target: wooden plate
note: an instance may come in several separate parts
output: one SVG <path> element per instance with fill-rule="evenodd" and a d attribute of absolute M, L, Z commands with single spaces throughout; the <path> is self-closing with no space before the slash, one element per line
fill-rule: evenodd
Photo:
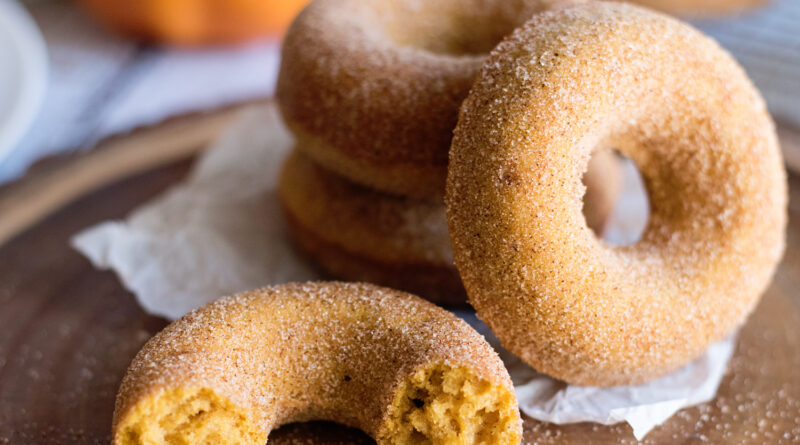
<path fill-rule="evenodd" d="M 67 243 L 72 234 L 102 220 L 124 217 L 129 211 L 179 181 L 189 169 L 191 156 L 229 120 L 232 112 L 194 117 L 110 142 L 99 150 L 39 166 L 26 180 L 0 192 L 0 243 L 23 227 L 25 231 L 0 246 L 0 443 L 108 443 L 115 392 L 128 363 L 146 340 L 165 325 L 165 321 L 146 315 L 111 273 L 97 271 Z M 774 282 L 739 337 L 737 351 L 715 401 L 681 412 L 645 437 L 644 443 L 800 443 L 800 179 L 790 178 L 792 193 L 787 253 Z M 543 444 L 636 443 L 627 425 L 604 426 L 581 424 L 560 427 L 525 419 L 525 442 Z M 270 443 L 281 444 L 373 443 L 360 432 L 326 423 L 290 425 L 270 435 Z M 37 223 L 39 216 L 67 203 L 64 207 Z"/>

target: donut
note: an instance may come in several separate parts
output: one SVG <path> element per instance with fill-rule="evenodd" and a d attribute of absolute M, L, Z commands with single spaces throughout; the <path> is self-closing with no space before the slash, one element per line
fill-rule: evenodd
<path fill-rule="evenodd" d="M 279 182 L 278 195 L 292 240 L 301 252 L 331 277 L 349 281 L 365 281 L 410 292 L 440 304 L 453 305 L 467 303 L 466 293 L 453 261 L 443 200 L 420 200 L 385 194 L 354 184 L 319 166 L 299 150 L 293 150 L 284 164 Z M 587 224 L 602 234 L 621 188 L 621 173 L 617 159 L 610 151 L 603 151 L 593 157 L 585 178 L 588 190 L 584 199 Z"/>
<path fill-rule="evenodd" d="M 290 234 L 297 247 L 326 272 L 336 278 L 352 281 L 365 281 L 411 292 L 438 303 L 447 304 L 466 303 L 466 295 L 453 262 L 443 200 L 417 200 L 385 194 L 351 183 L 320 167 L 299 151 L 294 149 L 284 164 L 279 181 L 278 194 L 288 225 Z"/>
<path fill-rule="evenodd" d="M 304 283 L 271 287 L 218 300 L 177 320 L 151 339 L 132 361 L 118 392 L 113 423 L 114 444 L 211 443 L 264 444 L 271 430 L 288 423 L 325 419 L 363 430 L 381 444 L 519 444 L 522 426 L 511 380 L 499 357 L 481 335 L 454 315 L 413 295 L 368 284 L 348 283 Z"/>
<path fill-rule="evenodd" d="M 366 2 L 359 0 L 318 0 L 313 2 L 296 18 L 285 37 L 276 94 L 284 120 L 295 135 L 302 150 L 319 163 L 354 182 L 389 193 L 424 198 L 440 198 L 444 192 L 449 147 L 460 104 L 466 96 L 489 50 L 507 34 L 532 14 L 576 0 L 447 0 L 432 2 L 397 0 Z"/>
<path fill-rule="evenodd" d="M 627 0 L 627 1 L 660 10 L 664 12 L 685 16 L 705 16 L 726 15 L 740 12 L 767 4 L 771 0 Z"/>
<path fill-rule="evenodd" d="M 757 90 L 730 55 L 691 26 L 662 14 L 628 4 L 595 2 L 537 15 L 494 49 L 461 110 L 451 150 L 446 202 L 454 258 L 472 305 L 507 349 L 538 370 L 575 385 L 607 386 L 642 383 L 683 366 L 744 322 L 769 283 L 784 249 L 787 218 L 787 181 L 773 123 Z M 618 248 L 604 243 L 588 229 L 580 210 L 581 178 L 592 149 L 613 147 L 629 157 L 640 169 L 649 197 L 651 215 L 640 241 Z"/>

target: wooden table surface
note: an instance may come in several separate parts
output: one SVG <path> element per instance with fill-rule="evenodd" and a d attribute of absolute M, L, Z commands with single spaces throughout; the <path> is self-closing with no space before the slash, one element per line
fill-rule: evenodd
<path fill-rule="evenodd" d="M 112 273 L 97 271 L 67 243 L 71 235 L 102 220 L 124 217 L 129 211 L 179 181 L 189 169 L 191 156 L 230 119 L 231 111 L 220 114 L 194 117 L 110 142 L 103 150 L 41 166 L 20 183 L 0 191 L 0 422 L 0 443 L 108 443 L 115 392 L 127 365 L 144 342 L 166 324 L 164 320 L 146 315 Z M 786 256 L 770 289 L 741 333 L 736 352 L 715 401 L 682 411 L 646 437 L 643 443 L 800 443 L 800 236 L 800 178 L 791 177 L 790 224 Z M 525 443 L 635 443 L 629 427 L 625 425 L 605 426 L 582 424 L 561 427 L 525 419 Z M 361 433 L 328 423 L 287 426 L 270 436 L 270 443 L 283 444 L 373 443 Z"/>

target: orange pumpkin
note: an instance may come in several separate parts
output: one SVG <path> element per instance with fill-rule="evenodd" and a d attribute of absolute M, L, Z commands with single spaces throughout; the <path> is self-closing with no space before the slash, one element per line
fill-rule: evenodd
<path fill-rule="evenodd" d="M 271 34 L 281 34 L 299 11 L 307 4 L 309 0 L 80 0 L 81 4 L 106 26 L 121 34 L 154 42 L 178 45 L 203 45 L 236 43 Z"/>

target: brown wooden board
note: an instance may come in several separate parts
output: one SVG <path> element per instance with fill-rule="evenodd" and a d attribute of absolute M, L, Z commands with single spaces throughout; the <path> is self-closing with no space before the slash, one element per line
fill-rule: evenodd
<path fill-rule="evenodd" d="M 165 325 L 166 321 L 146 315 L 112 273 L 97 271 L 67 243 L 71 235 L 102 220 L 124 217 L 129 211 L 183 178 L 191 162 L 170 160 L 168 164 L 125 179 L 98 181 L 99 189 L 83 195 L 0 246 L 0 443 L 108 443 L 116 389 L 129 362 L 146 340 Z M 774 282 L 739 337 L 737 351 L 715 401 L 683 411 L 645 437 L 644 443 L 800 443 L 800 178 L 790 178 L 792 193 L 787 253 Z M 562 443 L 635 443 L 630 428 L 624 425 L 606 426 L 583 424 L 560 427 L 525 419 L 525 443 L 551 444 Z M 269 443 L 282 444 L 373 443 L 360 432 L 330 424 L 320 423 L 288 426 L 272 434 Z M 0 208 L 16 190 L 32 190 L 24 182 L 0 193 Z M 5 208 L 0 219 L 6 218 L 13 209 Z M 37 194 L 29 194 L 27 199 L 36 199 Z"/>

